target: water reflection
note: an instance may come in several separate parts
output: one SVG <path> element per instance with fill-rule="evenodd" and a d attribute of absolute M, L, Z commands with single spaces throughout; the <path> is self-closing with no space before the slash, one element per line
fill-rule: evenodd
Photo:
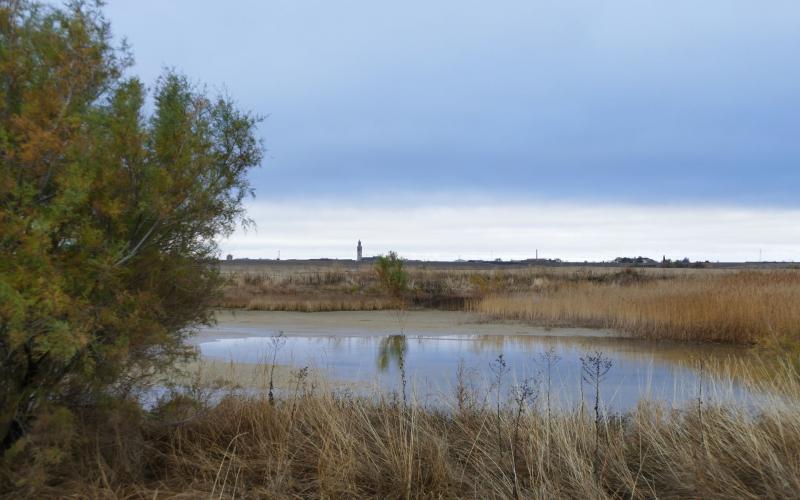
<path fill-rule="evenodd" d="M 549 374 L 554 406 L 572 406 L 581 401 L 581 358 L 588 352 L 601 351 L 615 362 L 603 383 L 603 405 L 622 410 L 633 408 L 644 395 L 678 405 L 696 398 L 702 379 L 703 390 L 711 400 L 748 397 L 746 392 L 734 379 L 698 373 L 694 360 L 704 359 L 707 365 L 745 355 L 742 350 L 727 347 L 645 342 L 632 340 L 595 337 L 572 338 L 564 337 L 473 335 L 453 335 L 437 336 L 369 335 L 348 336 L 286 335 L 286 345 L 276 354 L 276 363 L 298 366 L 309 366 L 338 380 L 359 382 L 366 390 L 374 388 L 387 391 L 399 391 L 407 380 L 409 393 L 421 402 L 435 403 L 453 393 L 459 365 L 462 361 L 473 373 L 470 383 L 482 391 L 491 386 L 489 364 L 502 352 L 510 368 L 509 385 L 544 371 L 542 353 L 549 352 L 560 359 Z M 272 357 L 270 333 L 263 331 L 239 338 L 225 338 L 198 344 L 204 357 L 247 363 L 258 363 Z"/>
<path fill-rule="evenodd" d="M 377 356 L 377 366 L 382 372 L 386 372 L 392 363 L 399 368 L 404 364 L 405 355 L 408 349 L 408 343 L 405 335 L 392 335 L 380 339 Z"/>

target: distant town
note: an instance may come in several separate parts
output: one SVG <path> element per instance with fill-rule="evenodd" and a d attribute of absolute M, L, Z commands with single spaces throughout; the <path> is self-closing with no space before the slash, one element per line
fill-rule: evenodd
<path fill-rule="evenodd" d="M 458 269 L 477 268 L 514 268 L 538 266 L 549 267 L 630 267 L 653 268 L 746 268 L 750 267 L 765 268 L 793 268 L 800 265 L 793 261 L 753 261 L 727 262 L 706 260 L 702 261 L 692 261 L 688 258 L 672 259 L 664 255 L 659 260 L 644 256 L 620 257 L 607 261 L 570 261 L 557 258 L 534 258 L 504 260 L 500 258 L 486 260 L 482 259 L 428 260 L 404 259 L 407 264 L 416 267 L 429 267 Z M 227 255 L 224 261 L 229 264 L 253 265 L 262 264 L 271 264 L 276 265 L 282 263 L 294 265 L 340 265 L 351 266 L 355 264 L 371 264 L 378 260 L 378 256 L 363 256 L 363 246 L 360 239 L 357 244 L 354 259 L 324 258 L 302 259 L 238 258 L 231 254 Z"/>

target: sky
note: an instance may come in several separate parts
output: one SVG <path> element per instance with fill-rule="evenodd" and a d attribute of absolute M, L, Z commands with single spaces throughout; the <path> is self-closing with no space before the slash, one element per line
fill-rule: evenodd
<path fill-rule="evenodd" d="M 465 0 L 378 2 L 366 0 L 230 0 L 109 0 L 106 10 L 116 36 L 130 41 L 136 62 L 133 72 L 152 85 L 165 67 L 174 68 L 213 91 L 225 91 L 242 107 L 265 117 L 258 130 L 268 151 L 264 163 L 250 177 L 257 196 L 246 205 L 258 228 L 221 241 L 221 252 L 253 258 L 353 257 L 356 239 L 362 239 L 368 256 L 396 249 L 403 255 L 421 259 L 524 258 L 535 254 L 573 260 L 601 260 L 623 255 L 717 260 L 800 260 L 800 195 L 800 3 L 795 0 L 671 0 L 499 0 L 494 2 Z"/>

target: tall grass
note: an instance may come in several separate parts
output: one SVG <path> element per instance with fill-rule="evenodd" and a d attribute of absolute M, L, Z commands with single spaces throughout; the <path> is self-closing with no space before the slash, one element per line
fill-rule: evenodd
<path fill-rule="evenodd" d="M 553 325 L 571 325 L 617 329 L 640 338 L 691 341 L 706 341 L 777 345 L 797 345 L 800 341 L 800 271 L 749 271 L 723 274 L 696 274 L 656 280 L 633 280 L 629 283 L 587 281 L 565 281 L 533 292 L 491 295 L 472 302 L 471 310 L 496 318 L 515 319 Z"/>
<path fill-rule="evenodd" d="M 541 268 L 505 270 L 436 270 L 411 268 L 409 285 L 413 304 L 419 307 L 469 310 L 497 319 L 521 320 L 548 325 L 581 326 L 617 329 L 637 337 L 652 339 L 725 342 L 796 348 L 800 343 L 800 271 L 648 269 L 644 270 L 596 269 L 565 270 Z M 303 311 L 376 310 L 393 308 L 394 303 L 379 286 L 375 273 L 369 268 L 267 273 L 252 272 L 231 274 L 225 294 L 218 306 L 259 310 Z"/>
<path fill-rule="evenodd" d="M 792 498 L 800 489 L 800 391 L 794 373 L 769 380 L 784 397 L 762 401 L 757 407 L 715 406 L 704 401 L 701 413 L 692 405 L 676 411 L 653 402 L 642 402 L 636 411 L 620 416 L 603 415 L 596 426 L 595 416 L 577 410 L 546 413 L 538 404 L 505 404 L 497 411 L 488 395 L 468 392 L 467 400 L 451 410 L 428 409 L 413 403 L 407 407 L 380 397 L 362 398 L 326 392 L 298 391 L 270 406 L 264 397 L 231 394 L 214 405 L 198 408 L 195 402 L 174 398 L 164 401 L 136 425 L 114 426 L 115 418 L 99 423 L 86 420 L 86 441 L 73 460 L 65 463 L 54 480 L 26 491 L 32 495 L 126 498 L 287 498 L 292 497 L 341 498 Z"/>
<path fill-rule="evenodd" d="M 379 282 L 377 274 L 370 266 L 347 268 L 334 266 L 314 268 L 256 266 L 247 270 L 226 271 L 228 282 L 221 300 L 216 305 L 220 307 L 258 310 L 319 311 L 390 309 L 395 305 Z M 669 269 L 647 269 L 634 273 L 624 272 L 617 268 L 576 269 L 572 268 L 530 268 L 499 270 L 475 269 L 429 269 L 411 265 L 408 269 L 410 298 L 414 306 L 450 309 L 463 309 L 467 300 L 484 297 L 491 294 L 533 292 L 562 282 L 575 282 L 588 281 L 602 283 L 618 282 L 634 279 L 664 279 L 674 276 L 682 276 L 700 272 L 716 274 L 716 270 Z"/>

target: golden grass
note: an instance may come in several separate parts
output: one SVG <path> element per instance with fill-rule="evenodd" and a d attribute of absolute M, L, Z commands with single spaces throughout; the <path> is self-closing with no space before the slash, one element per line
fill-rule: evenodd
<path fill-rule="evenodd" d="M 564 324 L 617 329 L 640 338 L 745 343 L 759 343 L 769 345 L 797 345 L 800 341 L 800 271 L 746 271 L 734 273 L 691 275 L 655 280 L 633 280 L 629 283 L 586 281 L 563 282 L 528 293 L 491 295 L 471 303 L 472 310 L 494 318 L 514 319 L 551 324 Z"/>
<path fill-rule="evenodd" d="M 337 269 L 323 271 L 308 271 L 296 270 L 292 272 L 277 273 L 262 271 L 236 272 L 227 274 L 228 281 L 217 307 L 254 310 L 315 312 L 326 311 L 379 310 L 392 308 L 392 301 L 379 288 L 371 270 L 364 270 L 349 272 Z"/>
<path fill-rule="evenodd" d="M 645 401 L 631 414 L 603 418 L 597 435 L 593 417 L 579 408 L 547 416 L 541 395 L 537 404 L 524 406 L 517 421 L 517 407 L 506 405 L 498 416 L 484 395 L 469 393 L 450 411 L 437 411 L 413 405 L 407 407 L 379 398 L 358 398 L 306 391 L 297 392 L 273 406 L 260 396 L 230 395 L 214 406 L 200 409 L 179 397 L 163 404 L 136 425 L 121 425 L 112 418 L 90 433 L 86 443 L 48 484 L 22 492 L 32 495 L 107 498 L 630 498 L 794 498 L 800 489 L 800 392 L 794 372 L 764 382 L 791 399 L 771 398 L 750 409 L 709 406 L 707 402 L 676 410 Z"/>
<path fill-rule="evenodd" d="M 249 310 L 272 311 L 317 312 L 344 311 L 370 311 L 391 309 L 395 306 L 396 302 L 387 297 L 350 297 L 346 296 L 338 297 L 305 297 L 301 296 L 295 297 L 262 295 L 248 299 L 244 307 L 240 307 L 239 303 L 223 303 L 222 307 L 243 308 Z"/>
<path fill-rule="evenodd" d="M 410 299 L 412 306 L 446 309 L 466 309 L 494 319 L 511 319 L 553 325 L 613 328 L 641 338 L 741 343 L 796 348 L 800 343 L 800 270 L 645 269 L 632 271 L 616 268 L 533 268 L 498 270 L 439 270 L 410 268 Z M 382 291 L 371 268 L 362 266 L 354 269 L 339 269 L 232 272 L 219 307 L 275 311 L 347 311 L 392 309 L 396 303 Z"/>
<path fill-rule="evenodd" d="M 318 267 L 256 265 L 243 267 L 229 266 L 222 269 L 228 281 L 217 307 L 262 310 L 302 311 L 307 312 L 324 311 L 392 309 L 395 304 L 382 288 L 372 267 L 366 264 L 347 268 L 338 266 Z M 467 300 L 483 297 L 491 294 L 535 291 L 549 284 L 567 281 L 593 281 L 614 280 L 617 275 L 626 274 L 618 268 L 550 268 L 538 267 L 503 269 L 441 269 L 410 266 L 409 271 L 410 302 L 415 306 L 462 310 Z M 637 272 L 648 280 L 707 273 L 718 273 L 727 271 L 687 269 L 643 269 Z"/>

